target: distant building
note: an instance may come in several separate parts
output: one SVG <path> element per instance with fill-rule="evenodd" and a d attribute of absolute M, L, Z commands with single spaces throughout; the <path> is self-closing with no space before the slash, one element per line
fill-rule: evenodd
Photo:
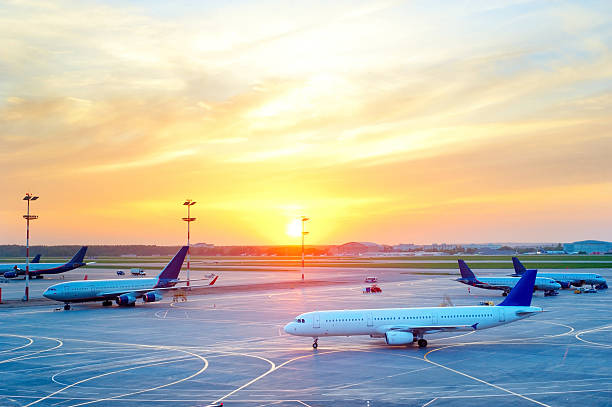
<path fill-rule="evenodd" d="M 489 247 L 484 247 L 477 250 L 475 254 L 484 255 L 512 255 L 517 254 L 515 250 L 504 249 L 500 248 L 496 249 L 493 249 Z"/>
<path fill-rule="evenodd" d="M 565 252 L 570 253 L 575 253 L 584 252 L 588 254 L 599 253 L 606 253 L 612 251 L 612 242 L 601 241 L 595 240 L 585 240 L 571 243 L 567 243 L 563 245 Z"/>
<path fill-rule="evenodd" d="M 337 247 L 338 255 L 357 255 L 372 254 L 377 253 L 384 252 L 384 247 L 378 244 L 370 242 L 351 242 L 343 244 Z"/>
<path fill-rule="evenodd" d="M 403 252 L 410 251 L 418 249 L 418 246 L 414 244 L 400 244 L 393 246 L 393 248 L 394 251 Z"/>
<path fill-rule="evenodd" d="M 201 242 L 202 243 L 196 243 L 191 245 L 192 247 L 207 248 L 213 248 L 215 247 L 214 244 L 210 244 Z"/>

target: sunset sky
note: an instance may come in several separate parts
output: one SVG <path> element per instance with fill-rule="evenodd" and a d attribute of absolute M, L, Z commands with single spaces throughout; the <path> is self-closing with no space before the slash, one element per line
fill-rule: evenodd
<path fill-rule="evenodd" d="M 62 1 L 14 0 L 0 3 L 0 244 L 25 244 L 24 192 L 41 195 L 31 208 L 40 217 L 32 226 L 32 244 L 181 244 L 185 239 L 184 198 L 194 199 L 192 241 L 219 244 L 297 244 L 300 238 L 287 235 L 287 225 L 302 215 L 309 215 L 307 243 L 322 245 L 367 240 L 386 244 L 446 242 L 612 240 L 612 2 L 516 1 L 337 1 L 333 2 L 237 1 L 200 2 L 134 1 Z"/>

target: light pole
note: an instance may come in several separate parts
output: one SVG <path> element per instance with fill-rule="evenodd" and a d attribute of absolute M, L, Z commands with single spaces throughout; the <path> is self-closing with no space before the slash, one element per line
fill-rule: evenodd
<path fill-rule="evenodd" d="M 29 193 L 26 193 L 25 197 L 22 199 L 27 201 L 27 214 L 22 217 L 26 219 L 26 263 L 25 278 L 26 280 L 24 302 L 29 300 L 29 226 L 30 220 L 34 220 L 39 217 L 35 215 L 30 215 L 30 202 L 40 198 Z"/>
<path fill-rule="evenodd" d="M 190 207 L 197 203 L 191 200 L 192 199 L 188 199 L 182 204 L 188 207 L 188 216 L 181 219 L 187 222 L 188 227 L 187 228 L 187 241 L 188 245 L 187 260 L 187 287 L 191 286 L 190 285 L 190 223 L 197 219 L 194 217 L 190 217 Z"/>
<path fill-rule="evenodd" d="M 304 281 L 304 239 L 306 234 L 308 234 L 309 233 L 304 230 L 305 228 L 305 222 L 309 220 L 309 218 L 304 216 L 301 217 L 302 227 L 302 234 L 301 232 L 302 238 L 302 281 Z"/>

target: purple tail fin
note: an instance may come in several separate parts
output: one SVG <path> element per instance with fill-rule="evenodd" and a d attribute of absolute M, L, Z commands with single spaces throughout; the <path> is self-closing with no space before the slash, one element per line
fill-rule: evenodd
<path fill-rule="evenodd" d="M 530 306 L 534 289 L 535 280 L 537 274 L 537 270 L 527 270 L 523 275 L 504 300 L 497 306 Z"/>
<path fill-rule="evenodd" d="M 73 257 L 69 262 L 70 263 L 83 263 L 83 262 L 88 246 L 82 246 L 79 250 Z"/>
<path fill-rule="evenodd" d="M 512 257 L 513 264 L 514 266 L 515 274 L 520 276 L 523 275 L 526 270 L 526 269 L 524 266 L 517 257 Z"/>
<path fill-rule="evenodd" d="M 471 270 L 467 265 L 464 260 L 458 258 L 458 262 L 462 278 L 464 279 L 468 279 L 475 280 L 476 278 L 474 274 Z"/>
<path fill-rule="evenodd" d="M 170 261 L 159 275 L 158 278 L 161 280 L 175 280 L 177 279 L 188 250 L 188 246 L 183 246 L 177 253 L 171 261 Z"/>

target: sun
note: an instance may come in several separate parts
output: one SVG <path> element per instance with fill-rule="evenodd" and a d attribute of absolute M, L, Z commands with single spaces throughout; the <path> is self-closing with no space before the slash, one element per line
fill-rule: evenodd
<path fill-rule="evenodd" d="M 287 235 L 291 237 L 297 237 L 301 236 L 302 229 L 301 221 L 298 219 L 293 219 L 287 224 L 286 231 Z"/>

